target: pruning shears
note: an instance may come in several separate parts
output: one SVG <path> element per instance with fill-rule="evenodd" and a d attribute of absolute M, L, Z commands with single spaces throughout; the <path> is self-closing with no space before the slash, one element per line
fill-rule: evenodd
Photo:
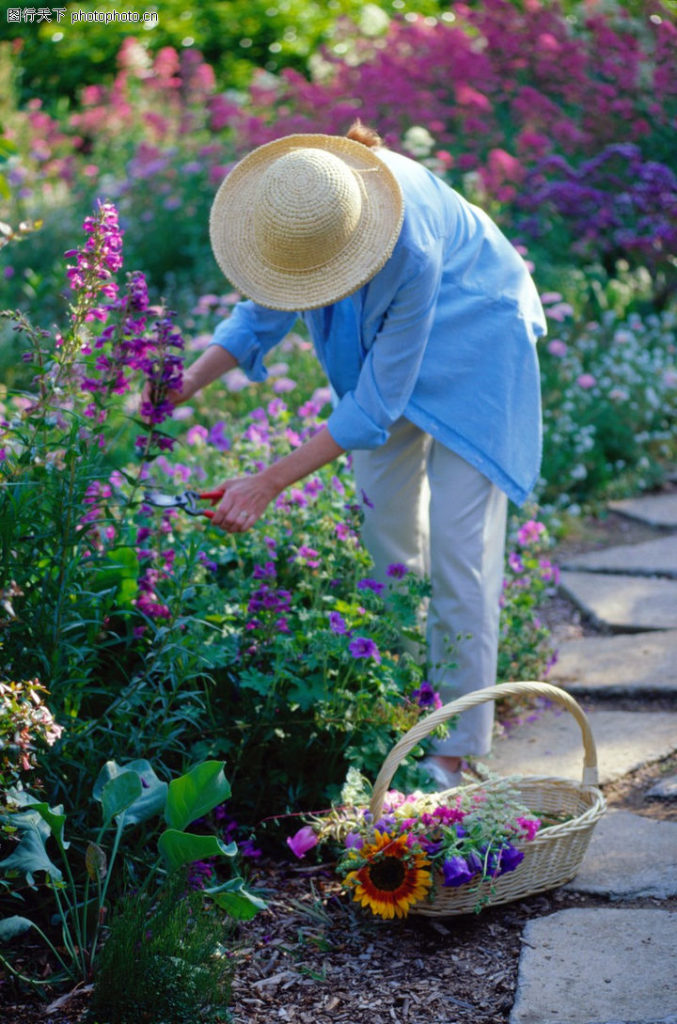
<path fill-rule="evenodd" d="M 222 498 L 225 492 L 223 488 L 217 490 L 200 492 L 188 490 L 178 494 L 169 494 L 154 490 L 147 490 L 144 494 L 144 501 L 149 504 L 162 509 L 176 509 L 181 510 L 191 516 L 197 516 L 201 515 L 211 519 L 214 514 L 214 510 L 200 508 L 198 503 L 204 500 L 209 501 L 213 504 Z"/>

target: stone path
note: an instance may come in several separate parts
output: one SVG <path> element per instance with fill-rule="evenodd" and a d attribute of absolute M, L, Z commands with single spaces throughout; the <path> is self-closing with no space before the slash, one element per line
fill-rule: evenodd
<path fill-rule="evenodd" d="M 597 825 L 578 874 L 566 888 L 604 901 L 601 905 L 562 910 L 530 921 L 524 931 L 517 992 L 509 1024 L 677 1024 L 677 823 L 648 816 L 639 811 L 609 810 Z M 561 590 L 602 633 L 563 642 L 550 681 L 576 695 L 585 710 L 596 741 L 601 786 L 612 783 L 641 768 L 662 761 L 677 752 L 677 558 L 677 492 L 612 503 L 613 510 L 656 528 L 656 539 L 573 557 L 562 567 Z M 499 774 L 550 775 L 581 779 L 583 754 L 579 728 L 567 712 L 539 707 L 498 743 L 489 763 Z M 645 802 L 677 800 L 677 775 L 668 773 L 644 793 Z"/>

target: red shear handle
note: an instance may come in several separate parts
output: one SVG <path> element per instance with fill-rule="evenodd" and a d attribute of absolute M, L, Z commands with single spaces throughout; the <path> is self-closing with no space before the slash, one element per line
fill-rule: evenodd
<path fill-rule="evenodd" d="M 199 498 L 203 500 L 208 500 L 213 504 L 222 498 L 225 492 L 225 488 L 223 488 L 210 491 L 199 492 Z M 212 519 L 214 515 L 214 510 L 204 510 L 201 514 L 207 518 Z"/>

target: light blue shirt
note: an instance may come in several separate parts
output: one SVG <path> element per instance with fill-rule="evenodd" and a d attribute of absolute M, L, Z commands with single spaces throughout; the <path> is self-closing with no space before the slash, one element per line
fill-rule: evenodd
<path fill-rule="evenodd" d="M 539 297 L 524 261 L 491 219 L 419 163 L 388 150 L 378 151 L 401 185 L 405 211 L 402 229 L 390 260 L 363 288 L 333 305 L 300 313 L 279 312 L 243 300 L 215 330 L 213 342 L 229 350 L 252 381 L 265 380 L 264 355 L 292 329 L 300 315 L 307 326 L 319 359 L 338 398 L 326 425 L 335 441 L 346 450 L 375 448 L 386 442 L 390 426 L 402 415 L 468 461 L 521 505 L 538 479 L 541 456 L 540 379 L 535 341 L 547 329 Z"/>

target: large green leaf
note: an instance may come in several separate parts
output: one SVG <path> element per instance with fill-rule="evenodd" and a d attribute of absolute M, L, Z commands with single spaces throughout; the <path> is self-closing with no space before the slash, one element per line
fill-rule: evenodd
<path fill-rule="evenodd" d="M 165 819 L 172 828 L 181 830 L 194 821 L 202 817 L 229 798 L 231 794 L 231 788 L 224 774 L 224 761 L 208 761 L 196 766 L 187 773 L 170 782 L 165 810 Z"/>
<path fill-rule="evenodd" d="M 31 810 L 38 814 L 48 826 L 58 845 L 62 851 L 67 850 L 70 844 L 64 840 L 64 830 L 66 819 L 66 815 L 62 813 L 62 806 L 60 805 L 55 808 L 50 808 L 46 802 L 38 802 L 26 805 L 26 810 Z"/>
<path fill-rule="evenodd" d="M 31 928 L 36 926 L 29 919 L 18 916 L 14 916 L 0 920 L 0 943 L 7 943 L 16 937 L 24 933 Z"/>
<path fill-rule="evenodd" d="M 125 826 L 139 823 L 163 812 L 167 795 L 167 783 L 160 780 L 147 760 L 138 759 L 121 766 L 114 761 L 107 762 L 102 768 L 96 781 L 93 792 L 95 799 L 101 801 L 104 788 L 111 780 L 126 772 L 134 772 L 141 781 L 141 794 L 126 808 L 124 822 Z"/>
<path fill-rule="evenodd" d="M 104 824 L 109 824 L 111 820 L 126 811 L 142 794 L 142 784 L 137 774 L 131 771 L 127 771 L 110 780 L 104 787 L 101 794 L 101 799 Z"/>
<path fill-rule="evenodd" d="M 196 861 L 217 856 L 235 856 L 237 852 L 237 846 L 234 842 L 226 845 L 214 835 L 196 835 L 172 829 L 168 829 L 163 832 L 158 841 L 159 850 L 165 861 L 170 872 Z"/>
<path fill-rule="evenodd" d="M 246 890 L 244 880 L 240 878 L 234 878 L 218 886 L 204 889 L 204 893 L 209 896 L 232 917 L 239 920 L 248 920 L 252 918 L 260 911 L 266 909 L 267 905 L 265 901 Z"/>
<path fill-rule="evenodd" d="M 19 843 L 11 854 L 0 862 L 0 871 L 18 870 L 24 874 L 30 886 L 34 887 L 34 872 L 43 871 L 56 881 L 62 881 L 62 873 L 49 857 L 44 842 L 51 832 L 38 813 L 23 812 L 19 814 L 7 816 L 6 820 L 11 820 L 12 824 L 18 827 L 23 834 Z"/>
<path fill-rule="evenodd" d="M 138 557 L 135 549 L 127 546 L 122 546 L 106 552 L 104 563 L 96 567 L 95 573 L 91 586 L 94 592 L 116 589 L 116 599 L 121 603 L 126 603 L 135 596 L 138 589 L 138 578 L 140 571 Z"/>

